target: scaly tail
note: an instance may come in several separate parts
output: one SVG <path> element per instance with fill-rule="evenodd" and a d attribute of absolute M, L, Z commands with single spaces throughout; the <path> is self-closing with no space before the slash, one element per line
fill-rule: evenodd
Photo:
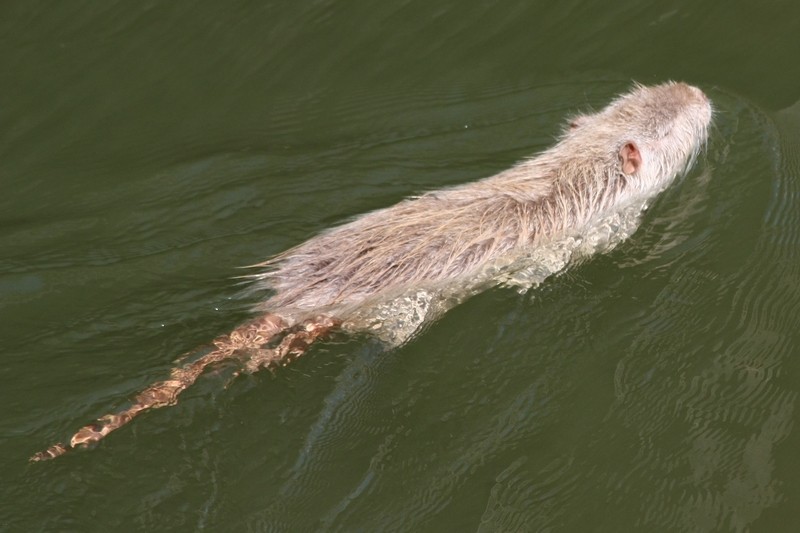
<path fill-rule="evenodd" d="M 97 442 L 113 431 L 123 426 L 144 411 L 175 404 L 180 393 L 194 383 L 209 365 L 231 359 L 243 360 L 246 372 L 251 373 L 263 368 L 270 368 L 287 364 L 304 353 L 312 342 L 339 325 L 340 321 L 327 316 L 317 316 L 290 328 L 283 318 L 274 314 L 268 314 L 237 328 L 230 333 L 214 340 L 215 349 L 197 360 L 172 370 L 169 379 L 154 383 L 137 396 L 132 406 L 119 412 L 105 415 L 92 424 L 82 428 L 71 437 L 69 445 L 58 443 L 32 456 L 29 461 L 49 460 L 64 454 L 72 448 L 84 447 Z M 262 348 L 275 337 L 286 332 L 280 343 L 273 348 L 268 349 Z"/>

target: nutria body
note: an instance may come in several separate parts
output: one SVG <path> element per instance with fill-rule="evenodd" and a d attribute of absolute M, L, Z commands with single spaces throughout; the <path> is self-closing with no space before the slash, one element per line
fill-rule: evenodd
<path fill-rule="evenodd" d="M 367 299 L 425 285 L 436 285 L 473 276 L 489 262 L 520 249 L 532 247 L 567 233 L 577 233 L 598 218 L 636 201 L 649 199 L 666 187 L 676 175 L 690 165 L 707 136 L 712 111 L 708 100 L 700 90 L 678 82 L 652 87 L 638 87 L 617 99 L 599 113 L 575 117 L 557 145 L 536 156 L 490 178 L 453 188 L 431 192 L 372 213 L 324 233 L 259 265 L 269 270 L 258 276 L 260 287 L 274 291 L 260 309 L 292 317 L 323 311 L 342 318 Z"/>
<path fill-rule="evenodd" d="M 559 250 L 555 264 L 544 269 L 544 277 L 559 270 L 575 256 L 586 255 L 614 244 L 611 237 L 593 247 L 582 242 L 604 222 L 624 212 L 639 212 L 679 174 L 689 168 L 705 142 L 712 116 L 711 104 L 699 88 L 672 82 L 652 87 L 636 86 L 599 112 L 573 117 L 557 145 L 496 175 L 477 182 L 424 194 L 363 216 L 317 236 L 261 264 L 253 289 L 270 292 L 258 309 L 262 316 L 215 340 L 213 349 L 195 361 L 175 369 L 168 380 L 158 382 L 137 396 L 131 408 L 104 417 L 74 435 L 69 446 L 58 444 L 32 457 L 34 461 L 62 455 L 68 448 L 94 443 L 145 410 L 175 403 L 180 392 L 193 383 L 208 365 L 228 359 L 240 359 L 246 372 L 283 364 L 305 352 L 311 342 L 335 328 L 383 332 L 380 336 L 392 343 L 405 341 L 421 324 L 479 290 L 505 281 L 541 250 Z"/>

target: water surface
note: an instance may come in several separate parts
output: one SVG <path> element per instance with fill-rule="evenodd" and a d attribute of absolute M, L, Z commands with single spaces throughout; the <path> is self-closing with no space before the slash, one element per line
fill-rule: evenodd
<path fill-rule="evenodd" d="M 794 531 L 800 487 L 798 421 L 800 301 L 800 176 L 799 6 L 644 2 L 617 8 L 590 2 L 524 3 L 434 1 L 368 2 L 38 2 L 29 0 L 0 6 L 0 183 L 0 403 L 0 531 L 225 531 Z M 704 88 L 718 112 L 708 149 L 694 170 L 655 201 L 636 234 L 620 246 L 525 294 L 497 288 L 467 300 L 402 348 L 388 352 L 366 338 L 341 338 L 319 345 L 289 368 L 228 382 L 229 370 L 212 373 L 184 394 L 180 405 L 143 416 L 93 449 L 36 465 L 26 458 L 105 412 L 125 404 L 142 386 L 165 377 L 173 360 L 249 317 L 236 267 L 258 262 L 352 216 L 397 202 L 405 196 L 488 176 L 551 144 L 567 114 L 601 107 L 635 80 L 646 84 L 679 78 Z"/>

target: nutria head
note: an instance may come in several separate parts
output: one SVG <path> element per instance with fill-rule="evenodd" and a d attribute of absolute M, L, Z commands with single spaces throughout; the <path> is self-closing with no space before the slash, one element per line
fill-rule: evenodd
<path fill-rule="evenodd" d="M 571 153 L 584 154 L 578 158 L 582 163 L 598 171 L 613 169 L 610 180 L 620 176 L 624 179 L 624 189 L 631 194 L 649 196 L 665 188 L 674 177 L 688 169 L 706 141 L 712 116 L 712 108 L 709 100 L 700 89 L 680 82 L 670 82 L 650 87 L 637 85 L 629 92 L 620 96 L 598 113 L 579 115 L 571 119 L 560 144 L 572 147 Z"/>

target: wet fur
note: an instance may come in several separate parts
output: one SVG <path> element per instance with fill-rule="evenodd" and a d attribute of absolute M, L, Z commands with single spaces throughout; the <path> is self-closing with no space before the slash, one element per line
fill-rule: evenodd
<path fill-rule="evenodd" d="M 74 448 L 93 444 L 147 410 L 175 404 L 180 393 L 196 381 L 208 366 L 231 360 L 239 362 L 246 373 L 283 365 L 306 352 L 309 345 L 335 328 L 342 327 L 353 314 L 368 308 L 368 303 L 391 298 L 415 286 L 435 289 L 469 280 L 489 264 L 508 255 L 587 228 L 599 218 L 654 195 L 667 186 L 676 175 L 690 166 L 706 139 L 713 109 L 700 90 L 678 82 L 652 87 L 636 86 L 598 113 L 574 116 L 556 145 L 537 156 L 484 180 L 407 199 L 392 207 L 371 213 L 324 233 L 257 266 L 264 271 L 255 275 L 254 290 L 270 293 L 257 309 L 263 315 L 216 339 L 209 353 L 173 369 L 168 379 L 155 383 L 136 396 L 130 407 L 104 416 L 74 433 L 68 445 L 58 443 L 30 458 L 35 461 L 55 458 Z"/>
<path fill-rule="evenodd" d="M 632 199 L 657 193 L 692 162 L 706 138 L 711 111 L 707 98 L 698 90 L 679 82 L 648 88 L 639 85 L 597 114 L 576 116 L 558 144 L 546 151 L 499 174 L 477 182 L 427 194 L 363 216 L 350 223 L 324 233 L 257 266 L 268 269 L 258 277 L 257 287 L 275 292 L 258 308 L 292 316 L 321 310 L 339 315 L 380 293 L 391 294 L 408 287 L 451 281 L 474 275 L 483 265 L 516 249 L 532 246 L 570 230 L 575 232 L 595 218 Z M 625 175 L 619 153 L 625 143 L 634 143 L 642 153 L 643 165 L 636 175 Z"/>

